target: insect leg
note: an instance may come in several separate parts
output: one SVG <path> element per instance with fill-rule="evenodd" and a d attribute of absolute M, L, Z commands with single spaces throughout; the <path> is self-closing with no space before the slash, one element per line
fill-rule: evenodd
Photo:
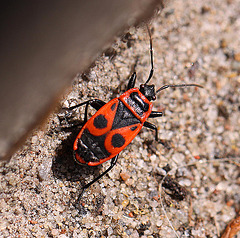
<path fill-rule="evenodd" d="M 106 174 L 115 166 L 119 155 L 117 155 L 111 159 L 111 163 L 108 169 L 107 169 L 101 174 L 90 182 L 83 187 L 81 192 L 77 200 L 77 201 L 81 201 L 80 200 L 85 190 L 89 187 L 94 183 L 96 182 Z"/>
<path fill-rule="evenodd" d="M 162 117 L 163 116 L 163 112 L 154 111 L 153 110 L 149 116 L 149 118 Z"/>
<path fill-rule="evenodd" d="M 143 125 L 144 126 L 150 129 L 155 130 L 155 140 L 158 141 L 158 131 L 157 127 L 153 124 L 149 122 L 145 121 Z"/>
<path fill-rule="evenodd" d="M 94 109 L 98 110 L 107 103 L 104 102 L 104 101 L 97 99 L 94 99 L 87 101 L 85 109 L 84 120 L 84 125 L 87 121 L 87 119 L 88 107 L 89 105 L 93 107 Z"/>
<path fill-rule="evenodd" d="M 136 80 L 136 72 L 134 72 L 129 80 L 128 84 L 127 89 L 128 90 L 132 88 L 134 88 Z"/>
<path fill-rule="evenodd" d="M 104 102 L 104 101 L 97 99 L 93 99 L 86 101 L 82 103 L 76 105 L 69 108 L 65 108 L 63 109 L 72 110 L 76 108 L 80 107 L 84 105 L 86 105 L 85 110 L 84 118 L 84 122 L 80 124 L 85 124 L 87 121 L 87 117 L 88 107 L 89 105 L 93 107 L 94 109 L 98 110 L 107 103 Z"/>
<path fill-rule="evenodd" d="M 158 139 L 158 131 L 157 127 L 153 124 L 149 122 L 145 121 L 143 125 L 144 126 L 150 129 L 155 130 L 155 140 L 161 144 L 168 149 L 169 149 L 171 148 L 168 143 L 168 142 L 165 141 L 161 139 Z"/>
<path fill-rule="evenodd" d="M 94 109 L 98 110 L 107 103 L 104 102 L 104 101 L 97 99 L 93 99 L 86 101 L 82 103 L 76 105 L 68 108 L 65 108 L 63 109 L 72 110 L 78 107 L 82 106 L 86 104 L 87 105 L 91 105 Z"/>

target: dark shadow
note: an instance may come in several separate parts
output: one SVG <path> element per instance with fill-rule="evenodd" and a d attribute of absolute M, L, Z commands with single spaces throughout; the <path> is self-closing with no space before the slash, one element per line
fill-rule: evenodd
<path fill-rule="evenodd" d="M 63 181 L 69 181 L 73 182 L 73 186 L 78 186 L 76 191 L 79 191 L 79 194 L 72 194 L 70 203 L 71 203 L 80 210 L 80 214 L 83 208 L 76 204 L 76 199 L 82 190 L 82 187 L 88 182 L 84 181 L 92 174 L 94 178 L 98 176 L 101 168 L 101 166 L 96 166 L 92 167 L 78 164 L 75 160 L 73 156 L 73 143 L 81 128 L 82 127 L 72 128 L 72 129 L 68 128 L 66 129 L 62 128 L 61 131 L 71 131 L 71 134 L 65 139 L 62 142 L 58 147 L 56 151 L 56 156 L 53 158 L 52 167 L 53 176 Z M 76 183 L 75 182 L 79 181 L 79 184 Z"/>

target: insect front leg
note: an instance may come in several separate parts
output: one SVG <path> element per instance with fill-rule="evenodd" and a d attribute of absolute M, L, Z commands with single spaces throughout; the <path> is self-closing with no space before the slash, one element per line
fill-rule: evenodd
<path fill-rule="evenodd" d="M 90 182 L 83 187 L 81 192 L 77 200 L 78 202 L 80 201 L 83 194 L 85 190 L 89 187 L 94 183 L 96 182 L 106 174 L 115 166 L 119 155 L 117 155 L 111 159 L 111 163 L 108 169 L 107 169 L 101 174 Z"/>
<path fill-rule="evenodd" d="M 128 90 L 135 87 L 136 77 L 136 72 L 134 72 L 129 80 L 128 84 L 127 89 Z"/>

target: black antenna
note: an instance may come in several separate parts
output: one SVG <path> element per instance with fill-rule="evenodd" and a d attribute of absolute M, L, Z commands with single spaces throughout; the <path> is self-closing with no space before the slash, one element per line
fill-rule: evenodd
<path fill-rule="evenodd" d="M 151 64 L 151 68 L 149 76 L 146 82 L 145 81 L 145 85 L 149 82 L 153 75 L 154 70 L 153 65 L 153 54 L 152 43 L 152 39 L 150 30 L 147 24 L 146 25 L 148 32 L 150 40 L 150 52 Z"/>
<path fill-rule="evenodd" d="M 156 92 L 156 94 L 161 91 L 170 87 L 174 87 L 172 88 L 177 87 L 184 87 L 193 86 L 203 88 L 203 86 L 196 84 L 180 84 L 178 85 L 165 85 L 159 88 Z"/>

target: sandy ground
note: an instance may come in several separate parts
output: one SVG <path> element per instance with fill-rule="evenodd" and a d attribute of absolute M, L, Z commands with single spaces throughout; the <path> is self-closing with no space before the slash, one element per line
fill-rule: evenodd
<path fill-rule="evenodd" d="M 149 37 L 145 27 L 129 30 L 124 38 L 116 38 L 116 42 L 98 59 L 90 70 L 83 75 L 78 75 L 74 80 L 71 92 L 65 96 L 55 114 L 51 116 L 47 125 L 35 131 L 24 147 L 15 154 L 9 163 L 0 165 L 0 237 L 165 237 L 219 237 L 231 219 L 235 218 L 240 208 L 240 88 L 240 0 L 212 1 L 200 1 L 182 0 L 171 2 L 151 23 L 154 54 L 154 75 L 151 81 L 158 88 L 164 84 L 196 83 L 203 85 L 203 89 L 191 87 L 178 89 L 168 89 L 159 93 L 157 100 L 153 102 L 155 110 L 164 111 L 164 117 L 148 120 L 158 126 L 160 138 L 168 141 L 169 149 L 155 142 L 153 131 L 144 128 L 128 147 L 121 153 L 117 164 L 109 174 L 89 188 L 78 205 L 75 201 L 83 185 L 92 179 L 109 166 L 108 162 L 94 168 L 81 167 L 74 162 L 72 154 L 72 143 L 81 128 L 63 129 L 66 125 L 83 119 L 84 107 L 71 113 L 60 109 L 94 98 L 98 98 L 106 102 L 124 92 L 129 77 L 135 66 L 137 74 L 137 86 L 146 81 L 150 70 Z M 170 188 L 161 190 L 161 179 L 168 169 L 171 176 L 168 184 Z"/>

